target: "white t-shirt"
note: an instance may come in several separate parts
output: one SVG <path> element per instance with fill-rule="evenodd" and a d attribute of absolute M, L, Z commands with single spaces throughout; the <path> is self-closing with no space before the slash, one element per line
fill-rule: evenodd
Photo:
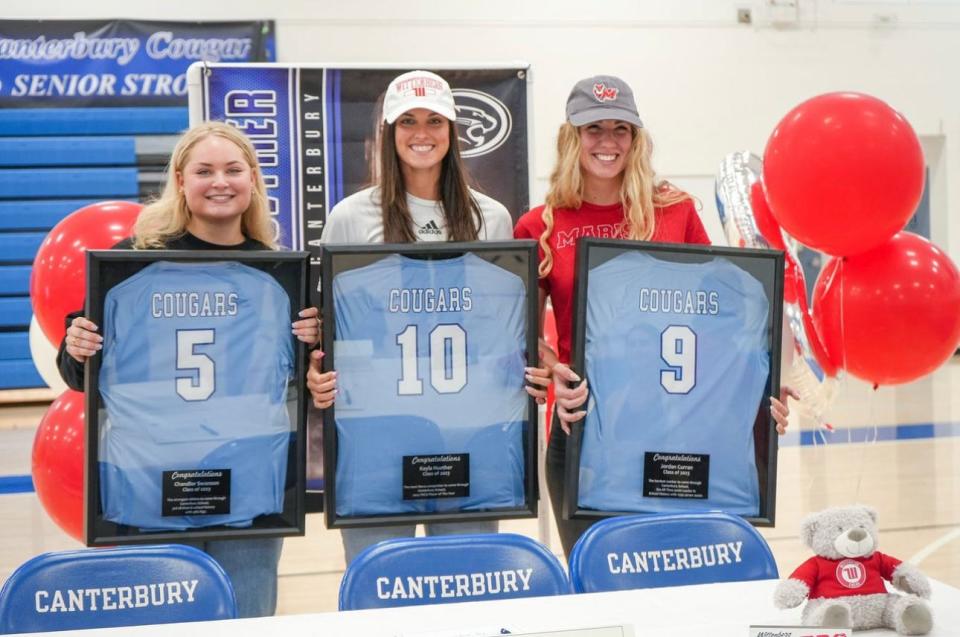
<path fill-rule="evenodd" d="M 321 238 L 322 244 L 345 243 L 351 244 L 380 243 L 384 242 L 384 231 L 378 187 L 371 187 L 358 192 L 342 200 L 330 211 Z M 418 241 L 447 241 L 447 232 L 440 202 L 419 198 L 407 193 L 407 203 L 415 228 L 414 232 Z M 511 240 L 513 236 L 511 216 L 504 206 L 490 197 L 471 189 L 470 193 L 478 203 L 483 220 L 479 240 Z"/>

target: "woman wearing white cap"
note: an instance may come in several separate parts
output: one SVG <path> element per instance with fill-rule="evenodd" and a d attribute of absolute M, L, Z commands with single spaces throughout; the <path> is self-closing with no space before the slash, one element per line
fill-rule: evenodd
<path fill-rule="evenodd" d="M 541 343 L 542 368 L 534 371 L 530 381 L 545 388 L 555 380 L 556 415 L 547 450 L 547 483 L 564 551 L 568 555 L 579 536 L 591 525 L 592 521 L 562 519 L 564 460 L 569 423 L 578 421 L 587 414 L 582 408 L 588 396 L 587 383 L 569 368 L 571 343 L 576 237 L 595 236 L 676 243 L 705 244 L 711 243 L 689 194 L 664 181 L 658 181 L 651 165 L 652 142 L 638 114 L 631 88 L 622 80 L 612 76 L 597 76 L 578 81 L 567 98 L 566 121 L 560 127 L 557 140 L 558 156 L 551 177 L 545 205 L 530 210 L 517 221 L 514 237 L 537 239 L 540 244 L 540 302 L 541 316 L 548 296 L 552 301 L 558 332 L 558 354 Z M 789 413 L 784 403 L 773 398 L 773 414 L 781 434 Z M 579 383 L 570 389 L 569 382 Z"/>
<path fill-rule="evenodd" d="M 380 139 L 378 180 L 376 185 L 345 198 L 331 210 L 321 238 L 323 243 L 404 243 L 420 241 L 512 240 L 512 219 L 504 206 L 491 198 L 469 188 L 458 146 L 455 104 L 451 89 L 444 79 L 428 71 L 413 71 L 399 76 L 391 82 L 384 96 Z M 342 534 L 346 559 L 348 563 L 364 548 L 383 539 L 414 535 L 415 525 L 406 525 L 358 529 L 343 529 Z M 307 382 L 317 408 L 326 408 L 333 404 L 336 393 L 336 372 L 321 373 L 319 352 L 313 352 Z M 497 521 L 426 524 L 427 535 L 497 532 Z"/>
<path fill-rule="evenodd" d="M 425 71 L 413 71 L 394 78 L 384 96 L 382 128 L 380 138 L 378 183 L 344 199 L 331 210 L 322 237 L 323 243 L 373 243 L 386 242 L 503 240 L 512 238 L 512 219 L 504 206 L 491 198 L 469 188 L 457 141 L 455 102 L 450 87 L 443 78 Z"/>

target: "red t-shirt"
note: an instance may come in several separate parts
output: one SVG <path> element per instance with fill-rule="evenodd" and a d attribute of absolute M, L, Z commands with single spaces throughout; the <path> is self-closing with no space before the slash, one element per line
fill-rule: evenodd
<path fill-rule="evenodd" d="M 893 573 L 902 561 L 875 551 L 870 557 L 860 558 L 845 558 L 837 560 L 815 556 L 809 559 L 797 568 L 789 577 L 805 582 L 810 588 L 809 598 L 832 598 L 853 595 L 863 595 L 888 593 L 883 580 L 892 581 Z"/>
<path fill-rule="evenodd" d="M 553 266 L 547 277 L 540 280 L 540 287 L 551 297 L 557 325 L 560 362 L 570 363 L 574 281 L 577 240 L 582 237 L 626 238 L 626 225 L 622 204 L 596 205 L 584 202 L 579 209 L 554 208 L 554 228 L 548 241 L 553 257 Z M 692 201 L 688 199 L 666 207 L 655 209 L 655 230 L 651 241 L 670 243 L 711 244 Z M 542 218 L 543 205 L 525 213 L 518 221 L 514 229 L 514 238 L 539 240 L 545 228 Z M 540 259 L 544 256 L 541 248 Z"/>

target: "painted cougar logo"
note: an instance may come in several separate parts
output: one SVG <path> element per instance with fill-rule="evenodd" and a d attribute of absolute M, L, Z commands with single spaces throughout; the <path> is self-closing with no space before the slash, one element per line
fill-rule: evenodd
<path fill-rule="evenodd" d="M 487 93 L 471 89 L 453 89 L 457 113 L 456 121 L 463 157 L 474 157 L 484 155 L 493 151 L 505 143 L 512 130 L 512 118 L 509 110 L 500 100 Z"/>

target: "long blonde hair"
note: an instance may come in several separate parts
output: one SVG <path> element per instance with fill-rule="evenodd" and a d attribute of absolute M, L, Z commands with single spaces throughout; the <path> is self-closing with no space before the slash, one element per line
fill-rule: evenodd
<path fill-rule="evenodd" d="M 645 129 L 632 126 L 632 142 L 627 155 L 619 197 L 624 210 L 624 220 L 628 229 L 627 238 L 634 240 L 648 240 L 653 236 L 655 228 L 655 209 L 673 204 L 693 197 L 664 181 L 657 182 L 651 161 L 652 141 Z M 549 275 L 553 265 L 553 259 L 548 240 L 554 228 L 554 208 L 576 209 L 582 205 L 584 184 L 580 163 L 581 145 L 579 129 L 566 121 L 559 129 L 557 141 L 557 160 L 550 177 L 550 184 L 541 215 L 546 228 L 538 240 L 544 256 L 539 266 L 539 277 L 544 278 Z"/>
<path fill-rule="evenodd" d="M 247 136 L 233 126 L 222 122 L 212 121 L 199 124 L 185 131 L 174 148 L 167 169 L 167 180 L 162 194 L 141 211 L 133 228 L 134 247 L 138 249 L 155 248 L 164 248 L 168 242 L 185 234 L 192 214 L 180 189 L 177 176 L 183 172 L 195 145 L 209 136 L 216 136 L 234 143 L 241 151 L 253 175 L 253 186 L 250 204 L 241 216 L 241 229 L 244 236 L 262 243 L 272 250 L 276 248 L 274 227 L 270 217 L 265 185 L 258 163 L 255 149 Z"/>

